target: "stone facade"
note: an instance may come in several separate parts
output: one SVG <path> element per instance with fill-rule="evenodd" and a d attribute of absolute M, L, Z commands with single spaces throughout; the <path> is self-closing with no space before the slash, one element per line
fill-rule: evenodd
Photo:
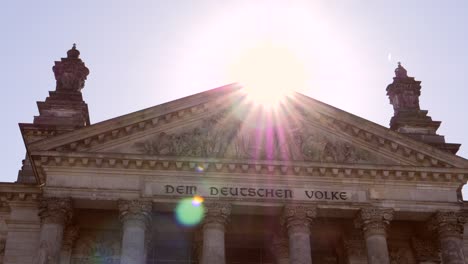
<path fill-rule="evenodd" d="M 0 183 L 0 263 L 17 264 L 62 264 L 93 263 L 152 264 L 175 263 L 231 264 L 238 263 L 261 264 L 273 263 L 288 264 L 394 264 L 465 263 L 468 256 L 468 234 L 465 228 L 467 208 L 459 192 L 468 178 L 468 161 L 455 155 L 459 145 L 446 143 L 435 132 L 441 122 L 432 121 L 419 106 L 420 82 L 415 81 L 400 64 L 393 82 L 386 90 L 396 113 L 388 129 L 300 94 L 294 94 L 272 121 L 267 110 L 254 109 L 243 101 L 244 95 L 239 85 L 229 85 L 96 124 L 90 125 L 88 109 L 81 93 L 89 71 L 79 57 L 79 52 L 75 46 L 53 68 L 58 86 L 44 102 L 38 103 L 40 115 L 30 124 L 19 124 L 28 151 L 16 183 Z"/>

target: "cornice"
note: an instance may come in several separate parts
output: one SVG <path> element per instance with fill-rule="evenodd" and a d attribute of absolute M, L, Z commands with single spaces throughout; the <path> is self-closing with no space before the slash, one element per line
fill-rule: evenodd
<path fill-rule="evenodd" d="M 107 154 L 84 153 L 80 152 L 67 153 L 52 151 L 32 152 L 33 162 L 37 168 L 52 167 L 65 167 L 88 168 L 153 171 L 185 171 L 192 172 L 199 168 L 206 172 L 271 175 L 289 175 L 331 178 L 353 178 L 377 180 L 386 180 L 424 182 L 447 182 L 464 184 L 468 179 L 468 169 L 442 167 L 436 168 L 430 167 L 396 166 L 351 164 L 343 164 L 312 162 L 278 161 L 212 159 L 194 158 L 141 155 Z M 41 180 L 44 183 L 45 171 L 39 168 Z"/>
<path fill-rule="evenodd" d="M 332 106 L 301 94 L 297 93 L 296 98 L 300 105 L 306 106 L 305 109 L 314 109 L 314 111 L 304 111 L 306 115 L 316 116 L 321 123 L 337 130 L 344 132 L 348 135 L 361 139 L 364 142 L 368 142 L 380 149 L 384 148 L 393 152 L 418 161 L 418 164 L 426 166 L 435 166 L 442 167 L 453 166 L 463 168 L 468 168 L 468 160 L 453 154 L 448 153 L 431 146 L 408 137 L 400 133 L 393 131 L 388 128 L 375 123 Z"/>
<path fill-rule="evenodd" d="M 42 189 L 37 185 L 30 185 L 14 183 L 0 183 L 0 201 L 5 202 L 11 202 L 20 201 L 25 202 L 23 201 L 35 202 L 39 201 L 42 195 Z"/>
<path fill-rule="evenodd" d="M 77 130 L 66 135 L 61 135 L 34 143 L 29 146 L 29 150 L 72 150 L 88 148 L 96 144 L 102 143 L 108 140 L 112 140 L 150 129 L 162 124 L 171 122 L 205 112 L 213 106 L 221 106 L 220 102 L 216 100 L 221 97 L 232 96 L 228 99 L 232 100 L 236 98 L 232 93 L 239 90 L 239 85 L 231 84 L 208 91 L 183 98 L 142 110 L 122 116 L 107 120 L 97 124 Z"/>

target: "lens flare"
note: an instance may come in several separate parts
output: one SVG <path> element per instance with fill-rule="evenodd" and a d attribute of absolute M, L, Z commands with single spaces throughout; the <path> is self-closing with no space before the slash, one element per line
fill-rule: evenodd
<path fill-rule="evenodd" d="M 192 205 L 196 206 L 200 206 L 204 200 L 203 197 L 197 195 L 193 197 L 192 201 Z"/>
<path fill-rule="evenodd" d="M 272 43 L 264 43 L 247 51 L 239 56 L 239 58 L 231 65 L 230 74 L 233 80 L 237 81 L 243 86 L 243 90 L 252 102 L 266 108 L 276 107 L 283 102 L 284 99 L 290 95 L 296 90 L 302 90 L 305 86 L 307 78 L 304 64 L 292 51 L 285 47 L 273 45 Z"/>
<path fill-rule="evenodd" d="M 175 213 L 176 218 L 179 223 L 185 226 L 193 226 L 198 224 L 202 221 L 204 214 L 205 210 L 203 204 L 203 198 L 199 196 L 196 196 L 192 198 L 185 198 L 180 201 L 179 202 L 176 208 Z"/>
<path fill-rule="evenodd" d="M 200 165 L 199 165 L 195 167 L 195 171 L 197 172 L 201 172 L 199 173 L 204 172 L 204 167 Z"/>

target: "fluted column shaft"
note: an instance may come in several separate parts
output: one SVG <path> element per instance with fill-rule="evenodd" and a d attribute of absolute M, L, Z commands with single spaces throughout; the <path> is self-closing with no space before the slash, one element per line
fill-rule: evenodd
<path fill-rule="evenodd" d="M 226 203 L 212 202 L 205 202 L 205 217 L 203 223 L 203 249 L 201 261 L 201 264 L 226 264 L 225 255 L 225 226 L 227 222 L 229 216 L 231 212 L 231 205 Z"/>
<path fill-rule="evenodd" d="M 310 224 L 317 214 L 316 208 L 302 205 L 286 205 L 283 214 L 283 221 L 287 229 L 289 240 L 289 260 L 291 264 L 311 264 L 312 262 L 310 240 Z"/>
<path fill-rule="evenodd" d="M 388 250 L 386 229 L 390 222 L 393 218 L 393 209 L 366 208 L 361 210 L 358 218 L 356 222 L 358 226 L 362 228 L 366 244 L 368 264 L 390 264 L 389 254 Z"/>
<path fill-rule="evenodd" d="M 39 214 L 41 221 L 41 226 L 38 251 L 37 256 L 34 261 L 35 264 L 59 264 L 64 230 L 66 225 L 68 224 L 72 217 L 72 200 L 69 198 L 45 198 L 41 200 Z"/>
<path fill-rule="evenodd" d="M 146 239 L 145 235 L 150 226 L 152 205 L 150 201 L 144 201 L 135 200 L 131 201 L 119 201 L 120 218 L 123 226 L 122 229 L 123 233 L 122 240 L 121 259 L 120 264 L 142 264 L 146 263 Z"/>
<path fill-rule="evenodd" d="M 466 218 L 461 213 L 455 212 L 438 212 L 431 220 L 431 225 L 433 229 L 437 230 L 440 245 L 442 260 L 443 264 L 465 264 L 465 258 L 463 250 L 463 237 L 464 225 L 466 222 Z"/>

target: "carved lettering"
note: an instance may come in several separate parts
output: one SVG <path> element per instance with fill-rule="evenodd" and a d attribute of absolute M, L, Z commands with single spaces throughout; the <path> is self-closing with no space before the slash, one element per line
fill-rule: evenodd
<path fill-rule="evenodd" d="M 175 186 L 169 185 L 165 185 L 164 187 L 165 189 L 165 193 L 168 194 L 172 194 L 175 192 L 178 194 L 182 194 L 193 195 L 197 193 L 197 188 L 196 186 L 192 186 L 180 185 L 173 187 Z"/>
<path fill-rule="evenodd" d="M 271 199 L 294 200 L 306 200 L 341 201 L 345 201 L 349 199 L 349 195 L 348 192 L 342 191 L 324 190 L 320 189 L 312 190 L 308 189 L 291 189 L 256 187 L 250 187 L 214 186 L 182 185 L 165 184 L 167 185 L 158 185 L 163 187 L 161 189 L 161 194 L 170 195 L 190 196 L 197 195 L 208 197 L 212 196 L 215 197 L 238 198 L 254 198 Z"/>
<path fill-rule="evenodd" d="M 210 195 L 218 195 L 219 191 L 216 187 L 210 187 Z"/>

